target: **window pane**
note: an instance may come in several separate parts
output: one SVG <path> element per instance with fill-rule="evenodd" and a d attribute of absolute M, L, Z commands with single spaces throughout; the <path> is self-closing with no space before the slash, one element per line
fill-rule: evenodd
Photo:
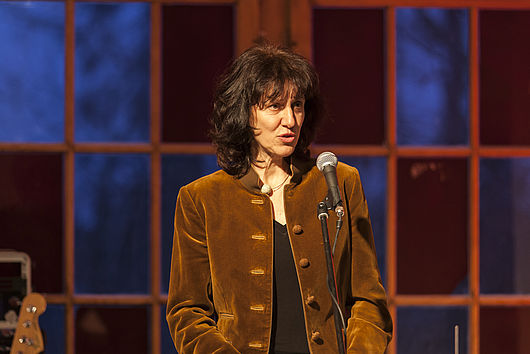
<path fill-rule="evenodd" d="M 527 42 L 530 37 L 530 11 L 480 11 L 479 15 L 480 27 L 479 31 L 480 35 L 480 137 L 481 144 L 493 144 L 530 145 L 530 101 L 529 96 L 530 60 L 530 47 Z"/>
<path fill-rule="evenodd" d="M 500 353 L 521 354 L 527 354 L 530 347 L 530 336 L 527 334 L 530 333 L 530 307 L 526 306 L 522 307 L 482 307 L 480 311 L 480 352 L 483 354 L 496 354 Z"/>
<path fill-rule="evenodd" d="M 61 354 L 65 353 L 65 331 L 64 324 L 65 312 L 64 305 L 56 305 L 48 304 L 46 310 L 39 318 L 39 324 L 43 332 L 45 339 L 45 352 L 48 353 Z"/>
<path fill-rule="evenodd" d="M 108 307 L 97 307 L 81 306 L 76 310 L 75 327 L 75 354 L 145 354 L 150 352 L 148 345 L 148 310 L 144 307 L 120 307 L 116 308 Z"/>
<path fill-rule="evenodd" d="M 382 144 L 385 138 L 384 115 L 385 110 L 384 91 L 383 18 L 383 9 L 321 9 L 317 8 L 313 10 L 314 63 L 320 75 L 322 93 L 326 101 L 326 107 L 330 122 L 324 126 L 317 140 L 320 143 L 347 144 Z"/>
<path fill-rule="evenodd" d="M 397 248 L 398 294 L 457 294 L 466 293 L 468 288 L 468 269 L 467 265 L 468 237 L 467 161 L 463 159 L 406 159 L 398 160 L 397 240 Z"/>
<path fill-rule="evenodd" d="M 205 5 L 195 6 L 163 5 L 162 10 L 162 63 L 163 67 L 162 94 L 162 112 L 163 124 L 162 139 L 166 142 L 203 142 L 208 141 L 207 132 L 209 128 L 208 119 L 212 110 L 212 99 L 214 84 L 217 78 L 223 71 L 233 57 L 234 49 L 234 10 L 232 5 L 209 6 Z"/>
<path fill-rule="evenodd" d="M 422 354 L 426 353 L 433 354 L 440 354 L 453 353 L 455 346 L 455 325 L 459 325 L 459 353 L 463 354 L 468 353 L 468 312 L 466 308 L 462 307 L 398 307 L 397 331 L 399 335 L 397 339 L 398 349 L 398 353 L 413 354 Z"/>
<path fill-rule="evenodd" d="M 530 158 L 514 158 L 512 159 L 482 159 L 480 165 L 480 284 L 482 293 L 530 293 L 530 260 L 528 256 L 530 248 L 530 186 Z"/>
<path fill-rule="evenodd" d="M 75 189 L 75 261 L 76 292 L 85 293 L 148 293 L 149 226 L 149 158 L 145 155 L 116 155 L 78 154 L 76 158 Z"/>
<path fill-rule="evenodd" d="M 58 142 L 63 140 L 64 130 L 64 3 L 33 2 L 0 2 L 0 78 L 0 137 L 0 141 L 19 142 L 23 141 L 42 142 Z"/>
<path fill-rule="evenodd" d="M 339 160 L 349 165 L 356 167 L 359 171 L 366 199 L 368 204 L 376 248 L 378 263 L 383 281 L 385 284 L 386 276 L 385 272 L 386 238 L 386 198 L 387 172 L 386 158 L 378 157 L 340 157 Z"/>
<path fill-rule="evenodd" d="M 170 265 L 173 239 L 173 226 L 176 198 L 180 188 L 198 178 L 220 169 L 218 168 L 215 155 L 162 155 L 162 218 L 161 222 L 162 228 L 162 235 L 161 239 L 162 247 L 161 251 L 162 259 L 161 269 L 162 273 L 161 282 L 161 292 L 168 293 Z"/>
<path fill-rule="evenodd" d="M 77 141 L 147 141 L 149 137 L 149 75 L 150 71 L 149 58 L 150 14 L 148 4 L 143 3 L 111 4 L 77 3 L 75 22 L 76 26 L 75 105 L 76 113 L 75 136 Z"/>
<path fill-rule="evenodd" d="M 160 307 L 161 315 L 161 331 L 162 329 L 161 338 L 161 354 L 172 354 L 176 353 L 174 344 L 171 337 L 166 319 L 166 306 L 165 304 Z"/>
<path fill-rule="evenodd" d="M 469 85 L 468 52 L 468 10 L 426 9 L 405 8 L 396 10 L 397 82 L 397 131 L 399 144 L 427 145 L 434 144 L 466 144 L 468 140 Z"/>
<path fill-rule="evenodd" d="M 0 155 L 0 224 L 2 228 L 0 235 L 0 248 L 13 250 L 27 253 L 31 259 L 32 263 L 31 272 L 34 291 L 49 293 L 61 293 L 63 289 L 63 162 L 61 154 L 8 153 Z"/>

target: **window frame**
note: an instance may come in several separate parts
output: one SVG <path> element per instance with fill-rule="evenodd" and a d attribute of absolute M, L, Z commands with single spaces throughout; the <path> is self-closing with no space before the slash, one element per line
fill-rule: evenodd
<path fill-rule="evenodd" d="M 235 13 L 235 41 L 236 55 L 253 44 L 265 26 L 278 30 L 271 32 L 272 40 L 282 40 L 308 58 L 312 58 L 312 12 L 314 7 L 349 8 L 383 8 L 385 15 L 385 107 L 386 145 L 312 145 L 314 155 L 329 149 L 340 155 L 359 157 L 378 156 L 387 158 L 386 263 L 389 306 L 395 324 L 397 320 L 397 308 L 401 306 L 467 306 L 469 315 L 469 353 L 476 354 L 480 353 L 480 310 L 482 306 L 530 306 L 530 295 L 480 295 L 480 250 L 479 209 L 480 158 L 492 158 L 530 157 L 530 146 L 480 146 L 479 137 L 479 15 L 480 9 L 513 10 L 529 10 L 530 4 L 527 0 L 296 0 L 287 1 L 276 0 L 266 9 L 259 0 L 150 0 L 150 141 L 146 143 L 77 143 L 74 138 L 75 106 L 74 96 L 75 0 L 65 0 L 65 98 L 64 143 L 0 143 L 0 152 L 62 152 L 64 159 L 64 294 L 44 294 L 48 303 L 65 305 L 65 353 L 75 353 L 75 305 L 105 305 L 109 306 L 136 305 L 150 306 L 150 349 L 152 353 L 161 353 L 161 306 L 167 302 L 167 294 L 161 294 L 161 154 L 213 154 L 215 149 L 208 143 L 162 143 L 161 138 L 161 9 L 164 4 L 199 5 L 233 4 Z M 75 157 L 76 153 L 144 153 L 150 155 L 150 295 L 95 295 L 75 293 L 74 264 L 74 189 Z M 435 7 L 469 9 L 469 144 L 465 146 L 398 146 L 396 135 L 396 7 Z M 469 292 L 465 295 L 397 295 L 397 251 L 397 161 L 404 157 L 427 158 L 468 158 Z M 285 21 L 268 22 L 275 10 L 282 9 Z M 397 353 L 397 330 L 388 352 Z M 261 21 L 252 21 L 256 17 Z M 127 2 L 121 0 L 111 2 Z"/>

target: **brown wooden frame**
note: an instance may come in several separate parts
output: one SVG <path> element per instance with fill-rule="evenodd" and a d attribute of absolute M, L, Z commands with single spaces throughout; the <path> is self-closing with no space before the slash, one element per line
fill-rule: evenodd
<path fill-rule="evenodd" d="M 160 293 L 161 223 L 161 154 L 191 153 L 195 154 L 214 153 L 212 145 L 197 143 L 162 143 L 161 138 L 161 4 L 234 4 L 236 11 L 236 55 L 248 47 L 264 32 L 271 40 L 285 42 L 309 58 L 312 54 L 311 19 L 313 6 L 355 8 L 376 7 L 385 9 L 386 57 L 386 117 L 387 137 L 385 146 L 331 145 L 312 146 L 315 154 L 329 149 L 340 155 L 361 156 L 387 156 L 387 201 L 386 240 L 387 288 L 391 313 L 396 322 L 398 306 L 441 306 L 456 305 L 467 306 L 469 310 L 469 353 L 476 354 L 480 352 L 479 344 L 480 306 L 530 306 L 530 295 L 480 295 L 479 256 L 479 161 L 481 157 L 530 157 L 530 146 L 513 147 L 479 146 L 479 104 L 478 15 L 479 9 L 530 9 L 530 1 L 526 0 L 292 0 L 265 0 L 236 0 L 151 0 L 150 99 L 150 123 L 151 131 L 149 143 L 76 143 L 74 139 L 74 57 L 75 45 L 74 20 L 75 0 L 65 0 L 65 100 L 64 143 L 0 143 L 0 152 L 58 152 L 64 155 L 64 266 L 65 294 L 45 294 L 48 303 L 65 305 L 65 346 L 67 354 L 75 353 L 74 305 L 151 305 L 151 354 L 160 353 L 160 337 L 161 329 L 160 306 L 166 302 L 167 296 Z M 99 153 L 145 153 L 151 155 L 150 236 L 151 291 L 149 295 L 76 295 L 74 291 L 74 188 L 75 154 L 80 152 Z M 398 147 L 396 140 L 396 52 L 395 7 L 428 7 L 465 8 L 469 10 L 470 76 L 470 141 L 469 146 L 457 147 L 436 146 L 426 147 Z M 470 290 L 468 295 L 400 295 L 396 293 L 397 170 L 397 160 L 401 157 L 467 157 L 469 161 L 469 266 Z M 393 339 L 388 353 L 397 353 L 397 341 Z M 282 11 L 281 20 L 275 20 L 277 11 Z M 126 2 L 122 0 L 102 0 L 110 2 Z M 396 330 L 395 339 L 400 335 Z"/>

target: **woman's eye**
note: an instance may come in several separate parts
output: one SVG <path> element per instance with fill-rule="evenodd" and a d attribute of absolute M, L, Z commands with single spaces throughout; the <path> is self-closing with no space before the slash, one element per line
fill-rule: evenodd
<path fill-rule="evenodd" d="M 297 101 L 293 103 L 293 107 L 296 109 L 300 109 L 304 107 L 304 103 L 301 101 Z"/>

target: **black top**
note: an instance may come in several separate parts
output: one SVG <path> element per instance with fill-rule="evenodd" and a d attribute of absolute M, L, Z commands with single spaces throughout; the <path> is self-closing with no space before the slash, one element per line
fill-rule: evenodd
<path fill-rule="evenodd" d="M 290 354 L 309 353 L 302 303 L 298 279 L 289 238 L 286 226 L 274 221 L 274 264 L 273 271 L 274 275 L 273 288 L 273 306 L 272 327 L 270 353 L 280 354 L 281 353 Z"/>

